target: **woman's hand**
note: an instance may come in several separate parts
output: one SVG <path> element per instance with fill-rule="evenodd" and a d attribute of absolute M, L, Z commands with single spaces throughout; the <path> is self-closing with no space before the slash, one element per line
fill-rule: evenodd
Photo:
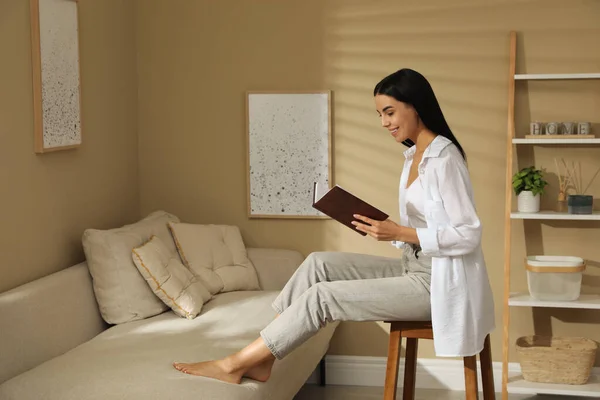
<path fill-rule="evenodd" d="M 357 230 L 364 232 L 379 241 L 389 241 L 398 240 L 401 236 L 402 227 L 393 221 L 388 219 L 384 221 L 377 221 L 361 215 L 355 214 L 354 216 L 357 220 L 365 222 L 366 224 L 356 221 L 351 222 L 355 226 Z"/>

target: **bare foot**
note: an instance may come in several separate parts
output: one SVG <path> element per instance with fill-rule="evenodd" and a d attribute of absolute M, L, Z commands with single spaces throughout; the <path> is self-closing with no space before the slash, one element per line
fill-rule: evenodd
<path fill-rule="evenodd" d="M 264 362 L 256 366 L 249 369 L 244 375 L 245 376 L 251 379 L 262 382 L 266 382 L 270 377 L 273 365 L 274 365 L 275 359 L 271 359 Z"/>
<path fill-rule="evenodd" d="M 174 368 L 180 371 L 191 375 L 207 377 L 230 383 L 239 384 L 241 381 L 243 375 L 243 371 L 235 371 L 230 368 L 228 368 L 222 360 L 217 360 L 215 361 L 211 361 L 195 363 L 173 363 Z"/>

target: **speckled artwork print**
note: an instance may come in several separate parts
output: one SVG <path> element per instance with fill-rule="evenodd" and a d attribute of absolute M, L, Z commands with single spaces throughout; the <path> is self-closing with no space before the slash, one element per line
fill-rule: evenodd
<path fill-rule="evenodd" d="M 40 34 L 40 43 L 42 79 L 43 148 L 51 148 L 76 145 L 81 143 L 79 61 L 78 40 L 77 5 L 75 1 L 69 0 L 39 0 Z"/>
<path fill-rule="evenodd" d="M 250 215 L 287 216 L 322 216 L 323 214 L 312 208 L 312 199 L 314 182 L 318 182 L 321 188 L 329 187 L 329 97 L 327 93 L 274 94 L 250 93 L 248 98 L 249 116 Z"/>

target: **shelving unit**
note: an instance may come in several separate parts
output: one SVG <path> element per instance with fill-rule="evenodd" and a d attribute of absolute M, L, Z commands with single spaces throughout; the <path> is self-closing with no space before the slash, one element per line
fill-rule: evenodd
<path fill-rule="evenodd" d="M 510 393 L 523 394 L 529 394 L 533 395 L 541 393 L 546 394 L 572 396 L 591 397 L 598 398 L 600 391 L 600 380 L 597 375 L 591 377 L 587 384 L 583 385 L 548 384 L 543 383 L 531 382 L 524 380 L 521 375 L 516 377 L 510 378 L 509 382 L 510 388 Z"/>
<path fill-rule="evenodd" d="M 547 394 L 576 396 L 600 398 L 600 375 L 592 375 L 588 383 L 584 385 L 574 385 L 544 384 L 526 381 L 521 375 L 514 376 L 509 375 L 508 366 L 509 350 L 511 343 L 509 335 L 511 307 L 539 307 L 600 310 L 600 295 L 591 295 L 583 294 L 577 301 L 541 301 L 534 299 L 527 293 L 517 293 L 511 292 L 510 284 L 511 268 L 511 233 L 513 220 L 556 220 L 573 221 L 600 220 L 600 212 L 595 212 L 590 215 L 576 215 L 551 211 L 541 211 L 537 213 L 522 213 L 513 211 L 513 194 L 512 181 L 515 152 L 519 145 L 548 145 L 552 146 L 573 145 L 594 147 L 600 144 L 600 138 L 530 138 L 516 138 L 515 133 L 515 86 L 518 81 L 537 80 L 567 80 L 600 79 L 600 73 L 548 74 L 516 74 L 517 32 L 510 32 L 510 53 L 508 107 L 508 137 L 506 153 L 507 160 L 505 202 L 504 283 L 503 328 L 502 400 L 508 400 L 508 393 L 531 394 Z"/>
<path fill-rule="evenodd" d="M 514 74 L 514 79 L 517 80 L 568 80 L 591 79 L 600 79 L 600 73 L 577 73 L 573 74 Z"/>
<path fill-rule="evenodd" d="M 519 138 L 515 138 L 511 140 L 513 144 L 544 144 L 553 145 L 560 144 L 583 145 L 600 145 L 600 138 L 588 139 L 537 139 Z"/>
<path fill-rule="evenodd" d="M 526 219 L 549 220 L 600 220 L 600 212 L 595 211 L 591 214 L 583 214 L 579 215 L 577 214 L 561 213 L 553 211 L 541 211 L 536 213 L 511 212 L 510 217 L 512 219 Z"/>
<path fill-rule="evenodd" d="M 533 298 L 527 293 L 514 293 L 510 295 L 508 300 L 509 306 L 534 307 L 565 308 L 588 309 L 600 309 L 600 295 L 584 294 L 580 296 L 580 298 L 574 301 L 541 301 Z"/>

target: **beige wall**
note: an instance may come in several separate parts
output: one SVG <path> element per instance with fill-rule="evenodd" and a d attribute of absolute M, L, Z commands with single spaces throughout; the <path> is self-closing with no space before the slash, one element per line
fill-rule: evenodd
<path fill-rule="evenodd" d="M 126 0 L 106 0 L 80 3 L 83 146 L 77 150 L 38 155 L 34 154 L 29 2 L 24 0 L 0 0 L 0 51 L 3 56 L 0 65 L 0 175 L 2 180 L 0 251 L 2 262 L 0 266 L 0 292 L 64 268 L 84 259 L 80 240 L 83 230 L 88 227 L 111 227 L 139 218 L 137 140 L 137 92 L 135 51 L 134 4 Z"/>
<path fill-rule="evenodd" d="M 401 67 L 413 67 L 429 77 L 451 126 L 468 153 L 477 203 L 485 228 L 483 244 L 496 301 L 498 328 L 492 338 L 494 360 L 501 360 L 505 153 L 507 118 L 508 37 L 511 28 L 520 31 L 518 72 L 558 72 L 597 71 L 600 67 L 599 26 L 600 5 L 594 2 L 518 1 L 420 2 L 365 2 L 341 0 L 294 2 L 211 2 L 205 1 L 179 2 L 175 8 L 169 1 L 147 0 L 138 3 L 140 178 L 142 214 L 162 207 L 191 222 L 239 224 L 247 245 L 298 249 L 305 254 L 322 249 L 396 255 L 391 246 L 363 238 L 332 221 L 249 220 L 246 215 L 245 123 L 244 104 L 246 90 L 332 89 L 334 93 L 334 181 L 390 212 L 397 219 L 397 184 L 403 160 L 402 151 L 379 126 L 372 99 L 372 87 L 383 76 Z M 600 291 L 600 252 L 596 245 L 600 236 L 599 224 L 529 223 L 514 223 L 513 289 L 526 289 L 522 258 L 526 253 L 573 254 L 593 260 L 583 283 L 586 291 Z M 529 119 L 588 119 L 596 123 L 600 94 L 598 82 L 532 83 L 527 97 L 524 84 L 518 84 L 519 132 L 528 127 Z M 511 340 L 533 332 L 534 322 L 540 333 L 584 335 L 600 341 L 600 325 L 591 324 L 598 316 L 593 312 L 522 309 L 512 311 Z M 335 335 L 330 354 L 384 356 L 387 348 L 387 326 L 373 323 L 343 323 Z M 542 148 L 519 155 L 523 167 L 534 154 L 536 163 L 553 170 L 552 149 Z M 581 158 L 586 172 L 599 167 L 597 150 L 577 149 L 562 154 Z M 430 343 L 420 346 L 420 356 L 430 357 L 434 354 Z M 591 190 L 600 196 L 600 179 Z M 576 240 L 565 242 L 566 234 L 574 235 Z M 524 245 L 524 231 L 527 235 L 527 249 Z"/>

